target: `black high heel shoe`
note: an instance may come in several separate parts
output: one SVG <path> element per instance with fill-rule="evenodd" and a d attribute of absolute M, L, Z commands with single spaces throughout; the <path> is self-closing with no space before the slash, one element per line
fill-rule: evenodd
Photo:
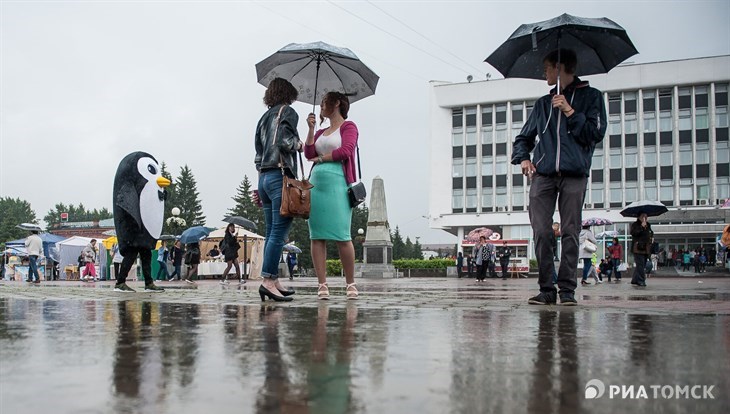
<path fill-rule="evenodd" d="M 259 290 L 259 294 L 262 302 L 266 301 L 265 300 L 265 296 L 272 300 L 277 301 L 291 301 L 294 299 L 293 298 L 285 296 L 279 296 L 274 294 L 262 285 L 260 285 Z M 282 294 L 286 294 L 283 291 Z"/>
<path fill-rule="evenodd" d="M 284 290 L 278 289 L 281 294 L 286 297 L 286 296 L 290 296 L 296 293 L 295 292 L 293 289 Z"/>

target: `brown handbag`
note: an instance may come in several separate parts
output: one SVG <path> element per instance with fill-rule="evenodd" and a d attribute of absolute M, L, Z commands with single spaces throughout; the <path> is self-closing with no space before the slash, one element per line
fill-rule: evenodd
<path fill-rule="evenodd" d="M 280 151 L 280 166 L 282 174 L 282 191 L 281 204 L 279 214 L 284 217 L 301 218 L 308 219 L 310 214 L 311 206 L 311 190 L 314 186 L 309 182 L 309 178 L 304 178 L 304 168 L 301 153 L 299 153 L 299 161 L 303 179 L 299 180 L 289 177 L 285 174 L 284 169 L 285 164 Z M 275 146 L 278 130 L 280 116 L 284 106 L 282 106 L 279 111 L 273 138 Z"/>

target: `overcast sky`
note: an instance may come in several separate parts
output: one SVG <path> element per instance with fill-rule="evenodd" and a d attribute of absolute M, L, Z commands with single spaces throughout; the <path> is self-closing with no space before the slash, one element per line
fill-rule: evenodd
<path fill-rule="evenodd" d="M 112 208 L 112 184 L 118 163 L 127 153 L 142 150 L 167 163 L 174 177 L 186 163 L 195 174 L 207 223 L 219 226 L 245 173 L 256 183 L 253 137 L 257 120 L 266 109 L 262 103 L 264 88 L 256 81 L 255 64 L 289 43 L 323 41 L 350 49 L 381 77 L 375 95 L 353 104 L 349 116 L 359 127 L 364 179 L 368 188 L 376 174 L 384 178 L 390 224 L 421 243 L 452 243 L 457 238 L 439 230 L 430 230 L 425 216 L 428 211 L 428 102 L 429 80 L 464 82 L 468 74 L 481 81 L 489 71 L 494 79 L 502 76 L 482 61 L 522 23 L 541 21 L 566 13 L 586 17 L 607 17 L 624 26 L 640 53 L 629 60 L 638 63 L 730 54 L 730 4 L 727 0 L 563 2 L 535 1 L 336 2 L 170 1 L 4 1 L 0 2 L 0 196 L 27 199 L 40 220 L 57 203 L 82 204 L 88 208 Z M 307 136 L 305 119 L 312 106 L 297 103 L 293 107 L 300 113 L 300 136 Z"/>

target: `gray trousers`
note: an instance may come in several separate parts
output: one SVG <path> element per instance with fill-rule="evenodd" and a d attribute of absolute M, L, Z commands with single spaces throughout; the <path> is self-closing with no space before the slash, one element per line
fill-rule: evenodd
<path fill-rule="evenodd" d="M 554 269 L 553 256 L 553 250 L 551 242 L 553 231 L 552 227 L 556 201 L 560 215 L 561 231 L 561 255 L 557 282 L 560 292 L 573 293 L 577 285 L 576 275 L 579 250 L 579 235 L 581 228 L 581 216 L 587 182 L 587 177 L 568 177 L 535 175 L 532 180 L 530 191 L 529 216 L 534 235 L 536 255 L 539 272 L 538 282 L 541 292 L 556 292 L 552 280 Z"/>

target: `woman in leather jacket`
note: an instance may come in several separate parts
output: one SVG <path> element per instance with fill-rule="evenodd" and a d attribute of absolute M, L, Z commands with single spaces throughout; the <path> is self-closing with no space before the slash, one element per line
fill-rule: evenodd
<path fill-rule="evenodd" d="M 633 274 L 631 284 L 635 286 L 646 286 L 646 265 L 650 252 L 653 236 L 653 232 L 649 223 L 646 214 L 642 213 L 630 227 L 630 231 L 632 238 L 632 252 L 634 256 L 636 267 Z"/>
<path fill-rule="evenodd" d="M 281 78 L 275 78 L 268 86 L 263 99 L 268 108 L 258 123 L 255 136 L 255 165 L 259 172 L 258 195 L 263 206 L 266 227 L 262 273 L 263 281 L 258 290 L 263 301 L 265 296 L 276 301 L 290 301 L 294 291 L 286 289 L 282 286 L 278 278 L 278 266 L 283 247 L 291 226 L 292 218 L 279 215 L 281 203 L 283 174 L 295 179 L 297 175 L 297 152 L 302 150 L 303 144 L 299 138 L 297 130 L 298 114 L 289 105 L 297 99 L 298 92 L 290 82 Z"/>

